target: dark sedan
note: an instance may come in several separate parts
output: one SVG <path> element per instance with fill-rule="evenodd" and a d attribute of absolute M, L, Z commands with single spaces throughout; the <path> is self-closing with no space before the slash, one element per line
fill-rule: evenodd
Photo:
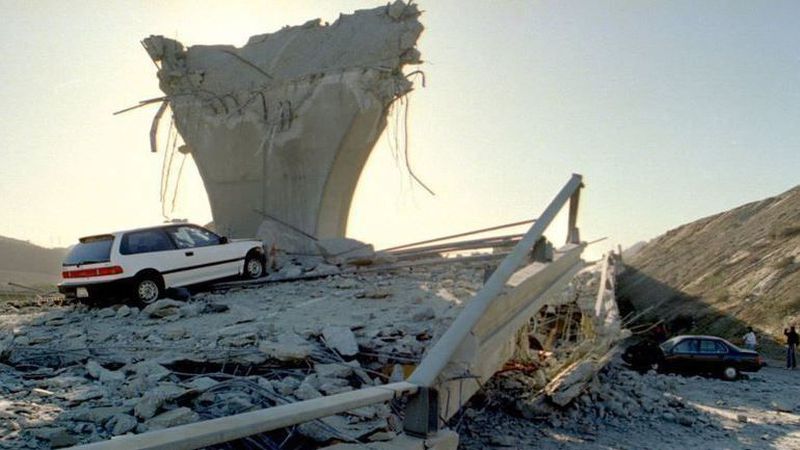
<path fill-rule="evenodd" d="M 627 348 L 623 355 L 623 360 L 637 368 L 651 368 L 664 372 L 673 372 L 717 375 L 727 380 L 733 380 L 739 377 L 740 372 L 754 372 L 759 370 L 764 364 L 763 360 L 756 351 L 741 349 L 721 338 L 710 336 L 698 336 L 684 335 L 674 337 L 658 345 L 646 342 L 633 345 Z"/>

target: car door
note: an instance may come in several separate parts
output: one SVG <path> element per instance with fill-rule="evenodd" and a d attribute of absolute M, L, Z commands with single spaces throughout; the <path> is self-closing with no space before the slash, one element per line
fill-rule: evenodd
<path fill-rule="evenodd" d="M 689 338 L 681 341 L 675 345 L 666 358 L 671 368 L 677 371 L 694 371 L 694 361 L 697 354 L 698 343 L 697 339 Z"/>
<path fill-rule="evenodd" d="M 134 274 L 146 269 L 155 269 L 161 274 L 166 288 L 173 287 L 178 280 L 179 270 L 185 262 L 182 253 L 177 250 L 174 244 L 162 228 L 154 228 L 125 233 L 121 239 L 119 251 L 126 270 Z"/>
<path fill-rule="evenodd" d="M 219 236 L 205 229 L 191 225 L 180 225 L 167 228 L 167 232 L 177 247 L 183 254 L 185 263 L 182 269 L 181 285 L 188 285 L 221 278 L 232 275 L 232 268 L 236 264 L 223 252 Z"/>
<path fill-rule="evenodd" d="M 721 367 L 725 353 L 721 351 L 722 344 L 713 339 L 699 339 L 699 350 L 696 358 L 696 365 L 698 370 L 704 372 L 715 372 L 721 369 Z"/>

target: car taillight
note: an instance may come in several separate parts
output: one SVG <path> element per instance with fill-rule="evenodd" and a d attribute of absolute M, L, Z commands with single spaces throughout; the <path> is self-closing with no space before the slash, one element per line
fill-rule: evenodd
<path fill-rule="evenodd" d="M 120 274 L 124 272 L 121 266 L 114 266 L 110 267 L 98 268 L 98 276 L 103 276 Z"/>
<path fill-rule="evenodd" d="M 106 267 L 94 269 L 84 269 L 68 271 L 63 271 L 61 276 L 65 279 L 79 278 L 83 278 L 99 276 L 103 276 L 114 275 L 123 273 L 123 270 L 121 266 L 113 266 L 109 267 Z"/>

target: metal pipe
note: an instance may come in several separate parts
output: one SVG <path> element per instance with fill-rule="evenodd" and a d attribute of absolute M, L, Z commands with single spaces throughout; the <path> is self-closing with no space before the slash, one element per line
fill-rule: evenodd
<path fill-rule="evenodd" d="M 72 448 L 84 450 L 184 450 L 205 447 L 279 429 L 351 410 L 360 407 L 392 400 L 401 396 L 417 392 L 418 387 L 407 382 L 401 382 L 374 387 L 264 409 L 135 435 L 119 437 L 114 439 Z"/>
<path fill-rule="evenodd" d="M 502 292 L 506 282 L 525 259 L 533 244 L 540 238 L 547 227 L 576 190 L 580 189 L 582 182 L 582 176 L 574 173 L 571 178 L 544 211 L 509 255 L 505 258 L 487 281 L 482 289 L 477 293 L 444 334 L 427 354 L 425 358 L 409 378 L 408 381 L 422 387 L 433 387 L 438 376 L 448 363 L 463 341 L 480 319 L 494 299 Z"/>
<path fill-rule="evenodd" d="M 528 220 L 501 225 L 491 227 L 467 232 L 452 235 L 418 242 L 396 246 L 380 250 L 382 252 L 389 252 L 393 251 L 435 242 L 462 237 L 505 228 L 509 228 L 515 226 L 530 224 L 536 221 L 536 219 Z"/>
<path fill-rule="evenodd" d="M 391 255 L 400 256 L 422 252 L 426 252 L 437 251 L 441 252 L 465 249 L 488 248 L 497 244 L 501 244 L 505 241 L 513 240 L 521 238 L 524 234 L 513 234 L 479 239 L 440 244 L 436 245 L 405 249 L 392 252 Z"/>

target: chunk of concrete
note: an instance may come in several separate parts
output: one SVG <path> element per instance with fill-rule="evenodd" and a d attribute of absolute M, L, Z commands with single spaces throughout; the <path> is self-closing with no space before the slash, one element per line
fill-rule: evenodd
<path fill-rule="evenodd" d="M 320 378 L 344 378 L 352 375 L 354 366 L 349 363 L 334 363 L 326 364 L 318 363 L 313 367 Z M 353 361 L 359 368 L 357 361 Z"/>
<path fill-rule="evenodd" d="M 150 419 L 145 422 L 145 425 L 152 430 L 168 428 L 186 424 L 198 421 L 200 418 L 198 414 L 186 407 L 181 407 L 163 413 Z"/>
<path fill-rule="evenodd" d="M 145 393 L 142 397 L 136 404 L 134 408 L 134 412 L 137 417 L 144 419 L 148 419 L 154 416 L 157 411 L 167 402 L 176 398 L 186 392 L 186 389 L 173 384 L 163 384 Z"/>
<path fill-rule="evenodd" d="M 354 356 L 358 353 L 359 349 L 355 336 L 349 328 L 338 326 L 328 326 L 323 329 L 322 335 L 327 346 L 343 356 Z"/>
<path fill-rule="evenodd" d="M 332 239 L 321 239 L 316 242 L 317 248 L 326 261 L 333 264 L 356 263 L 369 264 L 373 262 L 375 257 L 375 252 L 373 246 L 351 238 L 334 238 Z"/>
<path fill-rule="evenodd" d="M 304 360 L 309 357 L 313 348 L 309 342 L 296 334 L 292 333 L 287 333 L 279 336 L 276 341 L 264 341 L 259 344 L 259 349 L 270 357 L 278 360 L 287 362 Z"/>
<path fill-rule="evenodd" d="M 119 371 L 111 371 L 104 368 L 94 361 L 88 361 L 85 367 L 90 376 L 104 383 L 111 383 L 124 381 L 126 377 L 125 374 Z"/>
<path fill-rule="evenodd" d="M 31 430 L 31 433 L 38 438 L 48 441 L 51 448 L 58 448 L 72 446 L 78 443 L 77 437 L 71 434 L 63 427 L 44 427 Z"/>
<path fill-rule="evenodd" d="M 109 429 L 114 436 L 118 436 L 129 432 L 135 429 L 139 422 L 133 416 L 126 414 L 117 414 L 110 419 L 106 425 L 106 429 Z"/>
<path fill-rule="evenodd" d="M 168 299 L 161 299 L 147 306 L 142 312 L 147 316 L 153 318 L 162 318 L 170 316 L 179 315 L 180 313 L 180 308 L 186 304 L 184 303 Z"/>

